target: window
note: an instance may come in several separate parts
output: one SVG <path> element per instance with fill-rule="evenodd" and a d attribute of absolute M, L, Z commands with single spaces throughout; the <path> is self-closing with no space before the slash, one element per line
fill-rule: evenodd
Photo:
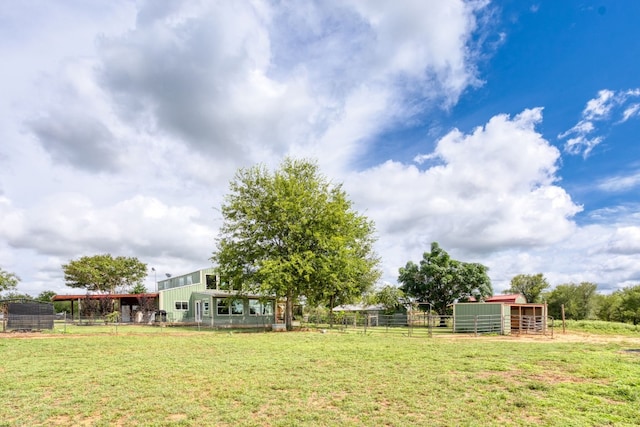
<path fill-rule="evenodd" d="M 187 311 L 188 309 L 188 301 L 176 301 L 175 304 L 175 309 L 181 311 Z"/>
<path fill-rule="evenodd" d="M 218 299 L 217 300 L 217 314 L 220 315 L 228 315 L 229 313 L 229 306 L 225 300 L 225 299 L 220 298 Z"/>
<path fill-rule="evenodd" d="M 203 310 L 204 314 L 208 315 L 209 313 L 209 302 L 203 302 Z"/>
<path fill-rule="evenodd" d="M 233 300 L 231 304 L 231 314 L 234 315 L 242 315 L 244 312 L 244 305 L 242 300 Z"/>
<path fill-rule="evenodd" d="M 217 289 L 216 276 L 214 275 L 206 275 L 206 289 Z"/>
<path fill-rule="evenodd" d="M 217 301 L 217 315 L 244 315 L 244 305 L 243 300 L 234 300 L 229 303 L 227 299 L 219 298 Z"/>
<path fill-rule="evenodd" d="M 272 301 L 261 302 L 258 300 L 249 300 L 249 315 L 271 315 L 273 312 L 273 305 Z"/>

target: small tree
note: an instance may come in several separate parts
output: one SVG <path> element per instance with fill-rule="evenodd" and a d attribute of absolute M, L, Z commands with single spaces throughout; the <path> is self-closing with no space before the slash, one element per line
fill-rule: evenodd
<path fill-rule="evenodd" d="M 0 293 L 7 291 L 11 292 L 15 290 L 20 280 L 18 276 L 13 273 L 8 272 L 0 268 Z"/>
<path fill-rule="evenodd" d="M 147 266 L 134 257 L 125 257 L 119 256 L 114 258 L 109 253 L 104 255 L 84 256 L 77 260 L 73 260 L 62 266 L 65 276 L 66 285 L 75 288 L 83 288 L 90 292 L 113 293 L 117 290 L 124 290 L 141 283 L 147 274 Z"/>
<path fill-rule="evenodd" d="M 137 283 L 133 288 L 131 291 L 132 294 L 143 294 L 147 293 L 147 290 L 143 283 Z"/>
<path fill-rule="evenodd" d="M 137 297 L 138 305 L 138 309 L 142 314 L 142 319 L 143 323 L 148 323 L 150 320 L 153 313 L 157 310 L 156 301 L 154 297 L 148 296 L 143 292 Z"/>
<path fill-rule="evenodd" d="M 543 291 L 549 287 L 549 285 L 542 273 L 539 273 L 534 275 L 519 274 L 511 279 L 510 287 L 503 292 L 507 294 L 512 293 L 518 293 L 523 295 L 528 303 L 536 303 L 540 301 L 540 296 Z"/>
<path fill-rule="evenodd" d="M 285 300 L 285 321 L 287 329 L 291 329 L 294 303 L 303 295 L 310 305 L 328 304 L 330 308 L 357 298 L 379 278 L 378 259 L 373 250 L 373 223 L 353 210 L 352 205 L 340 185 L 333 185 L 320 175 L 317 165 L 311 162 L 286 159 L 275 173 L 271 173 L 262 166 L 239 170 L 230 185 L 230 190 L 221 209 L 224 220 L 212 259 L 218 265 L 221 276 L 235 291 L 272 295 Z"/>
<path fill-rule="evenodd" d="M 400 289 L 391 285 L 387 285 L 374 294 L 373 298 L 373 302 L 377 304 L 381 304 L 384 308 L 385 314 L 392 314 L 402 307 L 403 307 L 405 301 L 405 297 L 404 292 Z"/>

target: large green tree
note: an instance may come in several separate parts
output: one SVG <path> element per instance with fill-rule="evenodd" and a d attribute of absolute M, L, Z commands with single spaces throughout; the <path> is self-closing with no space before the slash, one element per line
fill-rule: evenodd
<path fill-rule="evenodd" d="M 510 283 L 510 287 L 503 292 L 508 294 L 513 293 L 518 293 L 523 295 L 528 303 L 538 303 L 540 300 L 540 294 L 550 286 L 542 273 L 537 274 L 519 274 L 512 278 Z"/>
<path fill-rule="evenodd" d="M 147 265 L 134 257 L 125 257 L 121 256 L 115 257 L 109 254 L 100 254 L 102 255 L 85 256 L 62 265 L 65 277 L 65 281 L 67 286 L 75 288 L 83 288 L 90 292 L 113 293 L 117 291 L 125 291 L 141 283 L 147 275 Z"/>
<path fill-rule="evenodd" d="M 0 293 L 7 291 L 14 291 L 16 288 L 20 280 L 18 276 L 13 273 L 8 272 L 1 268 L 0 269 Z"/>
<path fill-rule="evenodd" d="M 597 287 L 596 283 L 585 282 L 578 284 L 571 283 L 558 285 L 550 292 L 544 295 L 547 302 L 549 315 L 557 319 L 561 318 L 563 304 L 565 309 L 565 317 L 569 319 L 580 320 L 587 319 L 593 314 Z"/>
<path fill-rule="evenodd" d="M 250 292 L 282 298 L 286 300 L 285 319 L 287 329 L 291 329 L 294 302 L 304 295 L 310 305 L 323 304 L 333 306 L 352 301 L 372 286 L 379 277 L 377 266 L 379 261 L 373 249 L 374 237 L 374 226 L 372 222 L 355 211 L 341 186 L 332 184 L 321 174 L 315 162 L 286 158 L 276 171 L 271 172 L 261 165 L 237 171 L 221 209 L 223 221 L 212 260 L 217 264 L 221 275 L 231 288 L 241 293 Z"/>
<path fill-rule="evenodd" d="M 451 258 L 447 252 L 441 248 L 437 242 L 432 242 L 431 251 L 423 253 L 423 258 L 418 265 L 410 260 L 405 267 L 400 268 L 398 281 L 402 284 L 401 288 L 406 295 L 416 298 L 418 302 L 430 304 L 432 309 L 442 316 L 447 314 L 449 306 L 455 302 L 465 300 L 473 297 L 479 300 L 493 294 L 491 283 L 487 274 L 488 268 L 482 264 L 462 262 Z"/>

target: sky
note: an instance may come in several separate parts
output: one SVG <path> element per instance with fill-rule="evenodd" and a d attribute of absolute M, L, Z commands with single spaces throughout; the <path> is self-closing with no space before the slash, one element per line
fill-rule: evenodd
<path fill-rule="evenodd" d="M 157 280 L 209 267 L 222 217 L 219 208 L 237 169 L 262 164 L 274 170 L 286 156 L 315 160 L 330 182 L 342 184 L 357 211 L 374 221 L 383 283 L 397 284 L 398 269 L 409 261 L 418 262 L 435 241 L 455 259 L 486 264 L 496 294 L 505 290 L 514 275 L 543 273 L 552 287 L 565 283 L 594 282 L 602 294 L 640 283 L 640 46 L 640 2 L 629 0 L 572 1 L 406 0 L 400 2 L 341 0 L 295 2 L 253 0 L 240 1 L 27 0 L 0 4 L 0 268 L 20 276 L 18 291 L 35 296 L 48 289 L 60 294 L 78 292 L 65 286 L 62 265 L 80 257 L 106 253 L 135 257 L 149 266 L 146 288 L 153 291 Z"/>

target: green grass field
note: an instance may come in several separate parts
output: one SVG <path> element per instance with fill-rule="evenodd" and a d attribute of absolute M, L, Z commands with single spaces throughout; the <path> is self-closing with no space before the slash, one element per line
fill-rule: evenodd
<path fill-rule="evenodd" d="M 569 341 L 556 331 L 555 337 L 441 337 L 435 338 L 312 332 L 274 333 L 230 333 L 169 328 L 68 326 L 66 335 L 38 333 L 23 337 L 4 333 L 0 341 L 0 426 L 29 425 L 137 426 L 142 425 L 352 426 L 463 425 L 603 425 L 630 426 L 640 424 L 640 333 L 598 336 L 596 340 L 574 333 Z"/>

